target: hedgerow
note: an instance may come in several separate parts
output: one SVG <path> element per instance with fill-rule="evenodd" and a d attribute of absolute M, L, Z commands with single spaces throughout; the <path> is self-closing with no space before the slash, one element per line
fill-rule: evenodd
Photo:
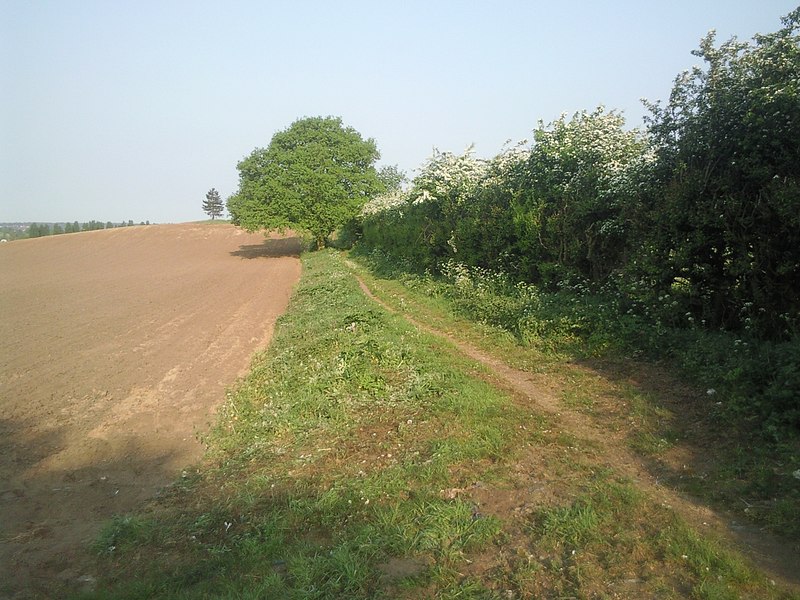
<path fill-rule="evenodd" d="M 601 108 L 537 126 L 532 144 L 521 143 L 488 160 L 476 158 L 469 149 L 461 155 L 436 151 L 407 189 L 371 200 L 360 217 L 360 246 L 385 253 L 411 271 L 449 277 L 455 290 L 470 280 L 469 289 L 457 299 L 465 312 L 511 331 L 520 338 L 546 334 L 541 323 L 531 325 L 531 301 L 539 310 L 548 305 L 540 294 L 582 308 L 568 319 L 578 337 L 609 336 L 652 356 L 668 356 L 692 369 L 700 380 L 726 382 L 734 411 L 758 420 L 770 431 L 800 426 L 800 205 L 800 12 L 799 8 L 783 19 L 783 29 L 748 42 L 730 41 L 717 47 L 711 33 L 695 53 L 707 64 L 678 76 L 667 104 L 651 104 L 646 130 L 626 129 L 623 115 Z M 486 295 L 478 281 L 503 280 L 503 292 Z M 469 277 L 452 278 L 459 269 Z"/>

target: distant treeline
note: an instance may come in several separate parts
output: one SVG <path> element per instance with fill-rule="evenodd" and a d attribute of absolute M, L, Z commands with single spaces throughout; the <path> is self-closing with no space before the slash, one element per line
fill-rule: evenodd
<path fill-rule="evenodd" d="M 77 221 L 70 223 L 32 223 L 28 226 L 26 237 L 32 238 L 69 233 L 74 233 L 82 231 L 90 231 L 123 227 L 135 226 L 134 221 L 130 220 L 126 222 L 124 221 L 118 224 L 109 221 L 105 223 L 93 220 L 82 224 Z M 149 221 L 139 223 L 139 225 L 150 225 Z"/>

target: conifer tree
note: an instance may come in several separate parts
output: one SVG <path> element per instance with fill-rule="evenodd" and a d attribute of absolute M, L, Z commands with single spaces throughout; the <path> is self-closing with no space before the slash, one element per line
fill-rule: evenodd
<path fill-rule="evenodd" d="M 210 216 L 213 220 L 223 214 L 224 206 L 218 191 L 212 187 L 206 195 L 206 199 L 203 203 L 203 211 Z"/>

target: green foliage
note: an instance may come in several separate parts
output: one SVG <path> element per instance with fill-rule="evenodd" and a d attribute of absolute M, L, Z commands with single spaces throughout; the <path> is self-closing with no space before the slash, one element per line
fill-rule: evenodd
<path fill-rule="evenodd" d="M 25 231 L 24 237 L 40 237 L 50 235 L 56 235 L 99 230 L 114 228 L 114 227 L 133 226 L 134 222 L 130 220 L 117 225 L 109 221 L 105 223 L 91 219 L 90 221 L 82 224 L 77 221 L 62 223 L 31 223 Z M 19 230 L 15 228 L 7 227 L 3 228 L 4 236 L 10 234 L 8 239 L 16 239 L 23 236 L 19 234 Z M 150 224 L 150 220 L 140 223 L 141 225 Z"/>
<path fill-rule="evenodd" d="M 677 78 L 667 106 L 652 105 L 647 134 L 626 130 L 621 115 L 601 108 L 538 126 L 531 148 L 518 147 L 489 160 L 437 152 L 426 162 L 408 191 L 400 190 L 377 198 L 364 207 L 362 246 L 383 252 L 412 272 L 442 274 L 458 282 L 453 300 L 465 315 L 509 331 L 524 343 L 588 344 L 594 353 L 614 345 L 651 356 L 670 356 L 716 389 L 724 382 L 730 390 L 729 413 L 763 420 L 765 430 L 799 423 L 796 402 L 799 373 L 792 365 L 800 329 L 800 8 L 784 19 L 784 27 L 774 34 L 756 36 L 751 44 L 732 40 L 716 48 L 712 33 L 696 52 L 707 64 Z M 483 284 L 500 272 L 503 290 Z M 466 278 L 453 275 L 465 268 Z"/>
<path fill-rule="evenodd" d="M 276 133 L 266 149 L 258 148 L 237 165 L 240 174 L 239 191 L 228 200 L 228 207 L 233 223 L 250 230 L 291 228 L 311 233 L 319 248 L 323 246 L 327 237 L 355 217 L 369 198 L 384 189 L 374 166 L 380 156 L 374 141 L 370 139 L 364 140 L 355 129 L 343 125 L 339 117 L 315 117 L 297 120 L 286 130 Z"/>
<path fill-rule="evenodd" d="M 647 142 L 639 132 L 624 130 L 624 117 L 614 112 L 607 112 L 601 107 L 590 113 L 577 113 L 569 121 L 563 116 L 546 127 L 541 123 L 535 133 L 535 142 L 520 181 L 521 188 L 515 217 L 526 252 L 535 257 L 536 271 L 528 274 L 531 280 L 548 279 L 548 273 L 575 273 L 594 282 L 601 282 L 615 269 L 621 266 L 628 254 L 630 213 L 638 200 L 637 173 L 650 159 Z"/>
<path fill-rule="evenodd" d="M 471 147 L 461 155 L 436 151 L 425 163 L 407 191 L 397 190 L 375 198 L 365 207 L 363 215 L 363 243 L 371 247 L 378 247 L 408 261 L 420 270 L 438 270 L 444 262 L 455 259 L 466 264 L 497 267 L 511 262 L 508 248 L 514 244 L 510 208 L 510 188 L 504 176 L 521 161 L 526 152 L 518 148 L 509 150 L 490 161 L 474 158 Z"/>
<path fill-rule="evenodd" d="M 410 260 L 420 269 L 438 270 L 445 261 L 454 260 L 467 265 L 506 271 L 529 281 L 554 280 L 560 274 L 574 272 L 598 282 L 621 264 L 627 255 L 627 225 L 639 194 L 639 176 L 650 159 L 647 143 L 639 133 L 625 131 L 623 117 L 600 108 L 592 113 L 577 113 L 570 121 L 563 117 L 547 127 L 540 124 L 532 150 L 519 146 L 509 149 L 489 161 L 475 159 L 469 150 L 462 155 L 437 152 L 426 162 L 407 193 L 396 193 L 376 199 L 367 207 L 364 217 L 364 243 Z"/>
<path fill-rule="evenodd" d="M 93 220 L 83 224 L 82 229 L 84 231 L 92 231 L 105 229 L 105 224 L 99 221 Z"/>
<path fill-rule="evenodd" d="M 774 34 L 756 36 L 750 44 L 733 39 L 716 47 L 713 31 L 694 53 L 705 61 L 705 68 L 696 68 L 677 77 L 667 106 L 653 105 L 649 126 L 657 150 L 656 193 L 646 208 L 647 220 L 641 236 L 645 250 L 637 270 L 651 276 L 657 294 L 663 293 L 679 277 L 688 284 L 684 308 L 713 326 L 755 329 L 760 335 L 784 337 L 796 331 L 800 297 L 800 62 L 800 8 L 784 19 L 784 27 Z"/>
<path fill-rule="evenodd" d="M 28 228 L 28 237 L 31 238 L 41 237 L 51 235 L 51 229 L 49 224 L 44 224 L 32 223 Z"/>
<path fill-rule="evenodd" d="M 219 193 L 215 188 L 211 188 L 206 195 L 206 198 L 203 202 L 202 207 L 204 212 L 210 216 L 212 220 L 223 215 L 224 210 L 224 206 Z"/>
<path fill-rule="evenodd" d="M 407 180 L 406 173 L 402 171 L 395 165 L 384 165 L 377 172 L 377 176 L 383 188 L 383 193 L 393 192 L 402 189 L 403 185 Z"/>
<path fill-rule="evenodd" d="M 719 402 L 719 414 L 732 424 L 751 423 L 770 439 L 792 437 L 800 425 L 800 412 L 796 400 L 800 393 L 800 340 L 770 341 L 728 332 L 708 331 L 684 316 L 684 323 L 671 323 L 668 319 L 677 302 L 669 295 L 661 297 L 662 310 L 653 310 L 643 305 L 632 305 L 629 296 L 611 285 L 596 290 L 580 280 L 562 280 L 556 291 L 517 281 L 503 273 L 452 262 L 443 264 L 439 277 L 423 276 L 424 283 L 411 284 L 423 287 L 427 294 L 446 298 L 457 313 L 470 319 L 508 332 L 523 346 L 554 355 L 582 357 L 624 354 L 656 360 L 668 360 L 697 384 L 713 390 Z M 394 257 L 377 250 L 362 256 L 372 267 L 388 276 L 399 277 L 402 267 Z"/>
<path fill-rule="evenodd" d="M 0 225 L 0 239 L 11 241 L 19 239 L 23 239 L 28 237 L 28 228 L 17 224 L 9 224 L 7 225 Z"/>

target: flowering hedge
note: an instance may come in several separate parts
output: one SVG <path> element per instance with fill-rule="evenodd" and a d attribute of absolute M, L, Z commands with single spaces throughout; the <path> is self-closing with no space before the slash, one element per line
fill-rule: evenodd
<path fill-rule="evenodd" d="M 678 76 L 667 105 L 652 104 L 647 131 L 626 130 L 622 115 L 602 108 L 561 118 L 546 126 L 540 122 L 531 145 L 520 144 L 487 161 L 474 157 L 471 149 L 460 155 L 435 151 L 407 190 L 373 200 L 363 212 L 363 243 L 406 260 L 414 269 L 438 272 L 448 261 L 503 272 L 520 281 L 554 287 L 563 281 L 584 280 L 597 289 L 611 285 L 626 297 L 625 307 L 643 307 L 672 325 L 701 324 L 781 341 L 795 337 L 800 327 L 800 23 L 799 8 L 783 19 L 783 28 L 773 34 L 756 36 L 752 42 L 730 41 L 715 48 L 713 33 L 704 39 L 698 52 L 707 65 Z"/>
<path fill-rule="evenodd" d="M 444 262 L 453 260 L 472 266 L 500 270 L 531 282 L 551 282 L 567 272 L 599 282 L 614 269 L 620 267 L 626 255 L 627 213 L 639 198 L 635 180 L 653 155 L 641 132 L 624 130 L 624 120 L 619 114 L 599 108 L 592 113 L 580 112 L 568 121 L 565 116 L 548 126 L 539 124 L 532 147 L 522 143 L 505 150 L 491 160 L 476 159 L 469 148 L 463 155 L 436 152 L 424 165 L 409 190 L 375 198 L 363 211 L 363 242 L 408 260 L 421 269 L 438 270 Z"/>

